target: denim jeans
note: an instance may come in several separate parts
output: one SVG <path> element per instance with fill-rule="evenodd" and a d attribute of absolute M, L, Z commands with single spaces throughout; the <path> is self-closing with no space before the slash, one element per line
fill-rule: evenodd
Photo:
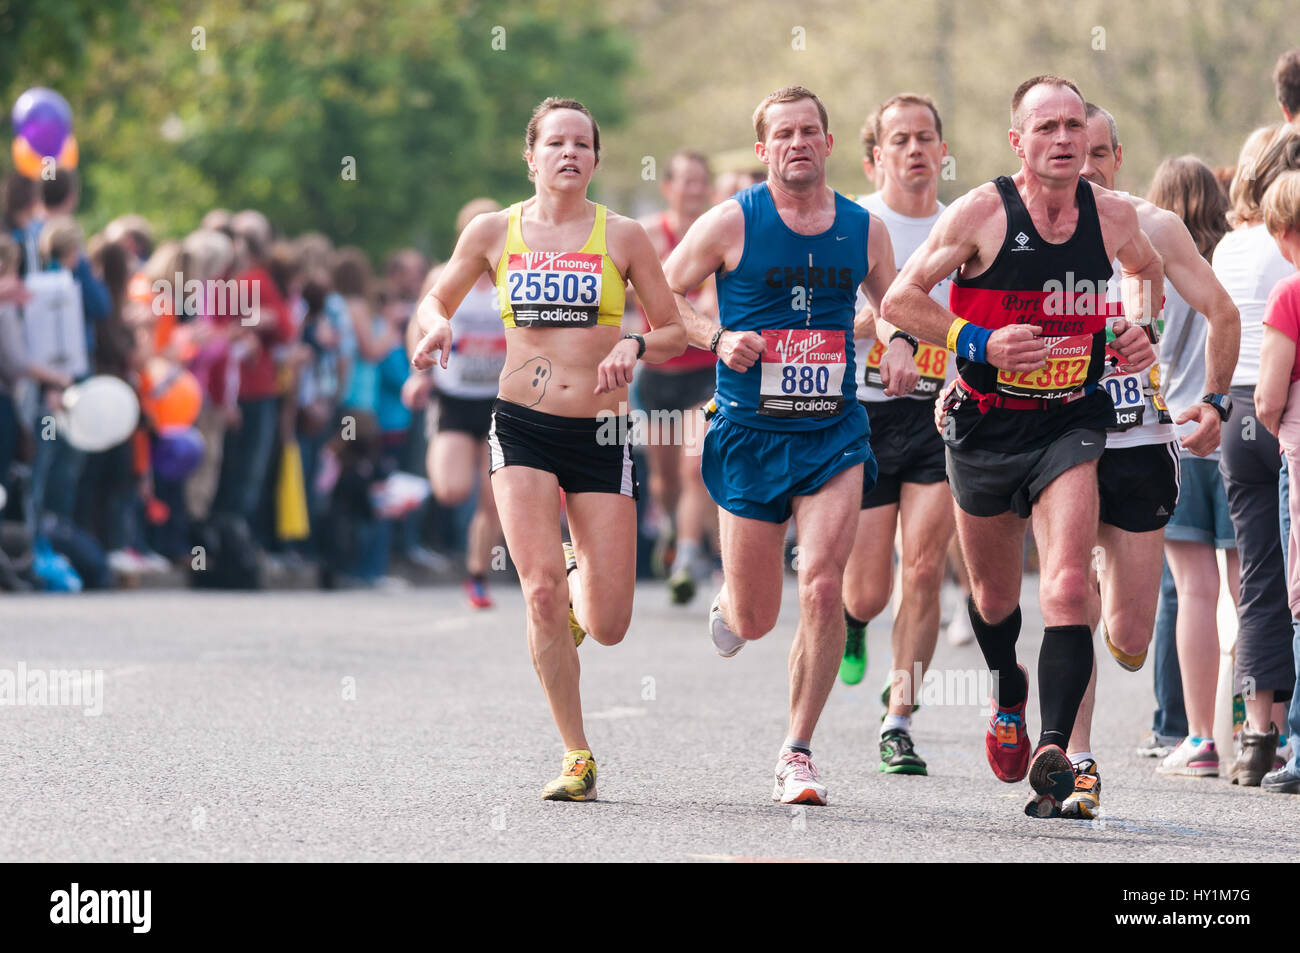
<path fill-rule="evenodd" d="M 1153 671 L 1157 706 L 1153 717 L 1152 730 L 1158 735 L 1181 738 L 1188 733 L 1176 639 L 1176 628 L 1178 605 L 1176 587 L 1169 567 L 1166 561 L 1163 566 L 1159 599 L 1155 625 Z"/>
<path fill-rule="evenodd" d="M 1300 761 L 1297 756 L 1300 751 L 1300 711 L 1300 623 L 1293 619 L 1293 659 L 1296 665 L 1297 681 L 1292 697 L 1288 714 L 1288 733 L 1291 737 L 1293 753 L 1287 768 L 1293 775 L 1300 776 Z M 1279 513 L 1284 563 L 1286 564 L 1288 556 L 1288 541 L 1290 537 L 1289 492 L 1287 457 L 1283 456 L 1279 478 Z"/>
<path fill-rule="evenodd" d="M 239 427 L 227 429 L 224 438 L 222 462 L 215 511 L 242 516 L 252 526 L 269 476 L 274 475 L 271 459 L 275 443 L 278 403 L 276 398 L 239 401 L 241 422 Z"/>

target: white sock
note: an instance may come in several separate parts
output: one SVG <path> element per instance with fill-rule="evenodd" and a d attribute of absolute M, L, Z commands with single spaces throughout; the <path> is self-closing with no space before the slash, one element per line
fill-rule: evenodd
<path fill-rule="evenodd" d="M 1078 767 L 1082 763 L 1087 760 L 1091 760 L 1095 761 L 1094 755 L 1089 750 L 1080 752 L 1069 754 L 1069 759 L 1074 767 Z"/>
<path fill-rule="evenodd" d="M 671 571 L 675 573 L 683 569 L 691 569 L 700 552 L 700 543 L 696 540 L 682 540 L 677 543 L 675 560 Z"/>
<path fill-rule="evenodd" d="M 882 737 L 888 730 L 900 729 L 910 733 L 910 716 L 904 715 L 887 714 L 882 723 L 880 733 Z"/>

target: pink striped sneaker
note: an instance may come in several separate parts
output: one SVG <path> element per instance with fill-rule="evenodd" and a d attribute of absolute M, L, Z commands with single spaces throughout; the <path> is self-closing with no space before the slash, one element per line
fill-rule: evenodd
<path fill-rule="evenodd" d="M 1187 737 L 1157 766 L 1156 772 L 1164 775 L 1202 777 L 1217 777 L 1219 773 L 1220 760 L 1214 741 L 1208 738 L 1200 739 L 1198 744 L 1192 744 L 1192 737 Z"/>

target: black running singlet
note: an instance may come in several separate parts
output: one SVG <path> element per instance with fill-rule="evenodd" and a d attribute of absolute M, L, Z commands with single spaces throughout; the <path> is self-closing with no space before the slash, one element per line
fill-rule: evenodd
<path fill-rule="evenodd" d="M 981 432 L 978 443 L 989 446 L 1026 449 L 1072 427 L 1109 426 L 1114 420 L 1113 403 L 1095 387 L 1104 370 L 1107 318 L 1107 287 L 1111 274 L 1091 184 L 1080 177 L 1075 191 L 1079 217 L 1072 237 L 1060 244 L 1048 243 L 1039 235 L 1011 177 L 1001 176 L 994 180 L 1002 200 L 1007 220 L 1006 235 L 991 267 L 976 277 L 955 279 L 950 294 L 950 310 L 971 322 L 993 330 L 1012 324 L 1037 324 L 1050 347 L 1047 367 L 1029 373 L 1002 371 L 989 364 L 956 358 L 960 377 L 978 394 L 995 394 L 1012 401 L 1032 399 L 1036 405 L 1052 409 L 1019 409 L 989 408 L 981 425 L 970 417 L 975 401 L 967 401 L 958 417 L 958 434 L 977 427 Z"/>

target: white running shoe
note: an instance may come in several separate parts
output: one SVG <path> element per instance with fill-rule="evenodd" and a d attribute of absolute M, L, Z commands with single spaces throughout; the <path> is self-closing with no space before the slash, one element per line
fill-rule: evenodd
<path fill-rule="evenodd" d="M 1191 738 L 1187 737 L 1156 767 L 1157 774 L 1199 777 L 1217 777 L 1219 773 L 1220 759 L 1213 739 L 1202 739 L 1199 744 L 1193 744 Z"/>
<path fill-rule="evenodd" d="M 714 599 L 710 608 L 709 619 L 709 629 L 717 654 L 722 657 L 727 658 L 735 656 L 744 646 L 745 640 L 736 635 L 728 626 L 723 617 L 719 604 L 720 594 Z"/>
<path fill-rule="evenodd" d="M 782 804 L 804 804 L 823 805 L 827 804 L 827 788 L 819 782 L 819 775 L 809 756 L 800 752 L 788 752 L 782 754 L 775 769 L 775 784 L 772 799 Z"/>
<path fill-rule="evenodd" d="M 956 611 L 946 629 L 948 642 L 954 646 L 964 646 L 975 640 L 975 634 L 964 601 Z"/>

